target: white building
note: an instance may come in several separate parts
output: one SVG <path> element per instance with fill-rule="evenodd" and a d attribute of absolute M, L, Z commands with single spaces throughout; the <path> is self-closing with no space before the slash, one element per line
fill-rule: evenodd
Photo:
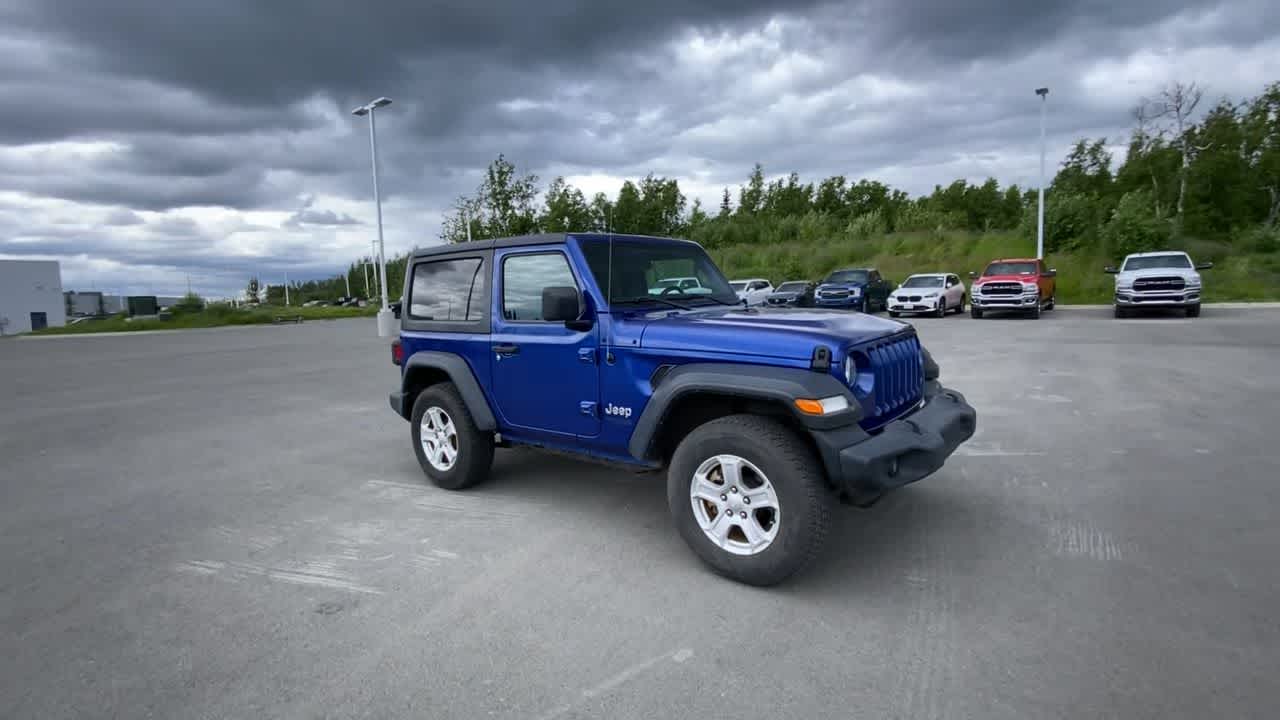
<path fill-rule="evenodd" d="M 66 312 L 58 261 L 44 261 L 0 259 L 0 335 L 10 335 L 22 333 L 48 326 L 63 326 L 66 322 Z"/>

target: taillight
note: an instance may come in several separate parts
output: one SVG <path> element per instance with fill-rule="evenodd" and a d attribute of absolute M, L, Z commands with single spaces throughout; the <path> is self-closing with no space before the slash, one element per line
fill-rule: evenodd
<path fill-rule="evenodd" d="M 397 366 L 401 366 L 405 357 L 401 340 L 397 338 L 391 343 L 391 349 L 393 364 Z"/>

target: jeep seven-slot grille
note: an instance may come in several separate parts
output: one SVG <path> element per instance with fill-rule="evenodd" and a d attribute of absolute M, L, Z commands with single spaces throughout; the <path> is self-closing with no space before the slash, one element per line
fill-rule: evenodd
<path fill-rule="evenodd" d="M 1137 292 L 1152 291 L 1166 291 L 1183 290 L 1185 286 L 1185 281 L 1180 277 L 1153 277 L 1149 278 L 1143 278 L 1135 280 L 1133 284 L 1133 290 Z"/>
<path fill-rule="evenodd" d="M 906 409 L 916 404 L 922 396 L 924 379 L 919 339 L 915 335 L 904 337 L 900 336 L 863 348 L 862 352 L 868 357 L 875 380 L 872 396 L 875 406 L 874 414 L 878 424 L 889 421 Z"/>

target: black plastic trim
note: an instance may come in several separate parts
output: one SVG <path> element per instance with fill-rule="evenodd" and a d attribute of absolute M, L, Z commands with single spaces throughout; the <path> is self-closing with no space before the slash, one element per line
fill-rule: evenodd
<path fill-rule="evenodd" d="M 723 363 L 695 363 L 676 367 L 664 376 L 638 419 L 629 444 L 629 451 L 635 458 L 645 461 L 655 460 L 656 447 L 654 441 L 671 405 L 686 395 L 702 392 L 780 402 L 787 407 L 804 426 L 813 429 L 831 429 L 856 424 L 861 417 L 861 407 L 845 385 L 829 374 L 819 374 L 805 369 Z M 826 416 L 813 416 L 802 413 L 794 407 L 793 400 L 800 398 L 823 398 L 844 395 L 849 403 L 849 409 Z"/>
<path fill-rule="evenodd" d="M 488 402 L 470 367 L 464 359 L 457 354 L 433 351 L 421 351 L 415 353 L 406 360 L 399 397 L 399 414 L 407 420 L 412 410 L 412 403 L 407 395 L 411 378 L 416 371 L 422 369 L 438 369 L 446 373 L 457 388 L 478 428 L 483 431 L 491 431 L 496 429 L 496 422 Z M 396 392 L 391 397 L 392 408 L 397 409 Z"/>

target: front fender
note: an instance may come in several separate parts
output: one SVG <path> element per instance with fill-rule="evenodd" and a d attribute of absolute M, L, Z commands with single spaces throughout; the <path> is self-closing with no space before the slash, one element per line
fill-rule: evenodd
<path fill-rule="evenodd" d="M 861 406 L 845 385 L 828 373 L 795 368 L 727 363 L 694 363 L 677 367 L 664 376 L 639 417 L 627 448 L 634 458 L 649 461 L 655 460 L 655 439 L 672 406 L 683 397 L 700 392 L 779 402 L 789 409 L 801 423 L 810 427 L 829 429 L 856 423 L 861 417 Z M 821 417 L 807 415 L 796 409 L 793 400 L 800 398 L 818 399 L 843 395 L 849 402 L 849 409 Z"/>

